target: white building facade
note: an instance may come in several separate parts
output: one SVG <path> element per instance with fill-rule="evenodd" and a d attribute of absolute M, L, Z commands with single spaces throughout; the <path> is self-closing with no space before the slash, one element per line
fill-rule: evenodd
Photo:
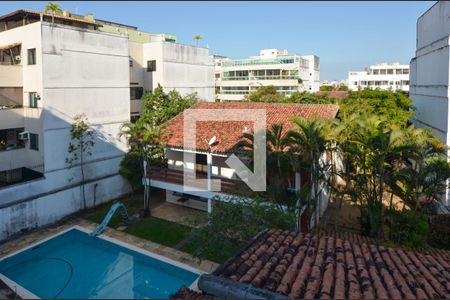
<path fill-rule="evenodd" d="M 409 92 L 409 65 L 396 62 L 392 63 L 383 63 L 369 66 L 365 71 L 350 71 L 348 75 L 348 84 L 349 90 L 355 91 L 366 88 L 386 90 L 394 90 L 392 91 L 400 90 L 405 92 Z"/>
<path fill-rule="evenodd" d="M 23 10 L 0 17 L 0 117 L 0 241 L 15 234 L 54 222 L 83 208 L 81 184 L 81 169 L 79 163 L 69 170 L 65 160 L 69 156 L 67 150 L 70 140 L 70 129 L 76 115 L 84 112 L 94 133 L 94 144 L 92 156 L 86 156 L 84 166 L 87 208 L 119 197 L 131 191 L 128 183 L 118 174 L 120 162 L 127 150 L 126 141 L 118 137 L 121 125 L 130 120 L 129 61 L 128 38 L 123 35 L 100 32 L 93 23 L 56 18 L 53 23 L 51 16 Z"/>
<path fill-rule="evenodd" d="M 450 123 L 450 90 L 449 92 L 450 82 L 450 3 L 445 1 L 440 1 L 435 4 L 418 19 L 417 24 L 417 35 L 416 56 L 410 61 L 411 73 L 410 78 L 411 82 L 410 95 L 416 108 L 416 118 L 414 122 L 417 127 L 428 128 L 432 130 L 446 145 L 450 145 L 450 135 L 449 131 Z M 450 191 L 447 190 L 447 194 L 442 201 L 445 206 L 450 207 Z"/>
<path fill-rule="evenodd" d="M 260 55 L 251 57 L 247 59 L 234 60 L 222 57 L 215 57 L 215 71 L 216 99 L 222 101 L 242 101 L 245 95 L 257 90 L 262 86 L 268 86 L 272 85 L 276 87 L 278 92 L 288 96 L 297 91 L 304 91 L 315 92 L 319 91 L 320 83 L 320 60 L 318 56 L 312 55 L 289 55 L 287 50 L 273 49 L 260 50 Z"/>
<path fill-rule="evenodd" d="M 101 20 L 95 20 L 96 24 L 102 25 L 98 30 L 104 32 L 128 35 L 129 44 L 130 90 L 130 105 L 131 119 L 134 120 L 139 116 L 142 110 L 142 103 L 141 98 L 145 91 L 153 91 L 158 85 L 162 86 L 165 92 L 175 90 L 183 96 L 189 94 L 196 93 L 201 101 L 214 101 L 214 63 L 209 54 L 209 49 L 190 45 L 180 44 L 176 42 L 176 36 L 169 34 L 155 34 L 139 31 L 137 27 Z M 80 18 L 94 20 L 93 15 L 80 16 Z"/>

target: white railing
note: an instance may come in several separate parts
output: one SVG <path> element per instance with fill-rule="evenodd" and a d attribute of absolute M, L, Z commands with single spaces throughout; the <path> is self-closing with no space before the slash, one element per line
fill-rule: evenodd
<path fill-rule="evenodd" d="M 14 169 L 24 167 L 26 166 L 26 149 L 22 147 L 23 148 L 18 148 L 11 150 L 0 151 L 0 171 L 2 171 Z"/>
<path fill-rule="evenodd" d="M 24 109 L 22 108 L 13 108 L 11 109 L 0 109 L 0 130 L 5 129 L 15 128 L 19 128 L 24 127 Z"/>
<path fill-rule="evenodd" d="M 20 65 L 0 65 L 0 87 L 22 87 L 23 85 L 23 79 L 22 66 Z"/>

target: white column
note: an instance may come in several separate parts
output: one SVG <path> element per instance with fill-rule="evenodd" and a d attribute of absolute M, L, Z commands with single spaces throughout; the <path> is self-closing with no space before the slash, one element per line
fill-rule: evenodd
<path fill-rule="evenodd" d="M 300 191 L 301 187 L 301 174 L 298 172 L 296 172 L 295 175 L 295 189 L 297 192 Z"/>
<path fill-rule="evenodd" d="M 211 191 L 212 187 L 211 186 L 212 168 L 212 155 L 213 154 L 209 153 L 207 155 L 207 183 L 208 191 Z M 211 214 L 212 210 L 212 202 L 211 198 L 208 198 L 207 208 L 208 212 L 208 215 Z"/>
<path fill-rule="evenodd" d="M 209 153 L 207 155 L 207 178 L 208 186 L 207 184 L 208 191 L 211 191 L 212 187 L 211 186 L 212 168 L 212 155 L 213 154 Z"/>

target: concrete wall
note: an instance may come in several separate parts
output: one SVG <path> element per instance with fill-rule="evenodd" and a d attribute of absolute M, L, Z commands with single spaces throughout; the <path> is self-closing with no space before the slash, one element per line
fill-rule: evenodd
<path fill-rule="evenodd" d="M 156 71 L 152 72 L 148 72 L 144 69 L 143 81 L 145 90 L 153 90 L 159 84 L 163 87 L 165 91 L 175 90 L 179 92 L 183 95 L 196 92 L 200 99 L 207 101 L 214 101 L 214 64 L 212 58 L 209 58 L 208 49 L 191 46 L 168 42 L 152 42 L 143 44 L 143 62 L 140 64 L 147 68 L 147 61 L 156 60 Z"/>
<path fill-rule="evenodd" d="M 450 120 L 449 103 L 450 57 L 450 2 L 439 1 L 420 17 L 417 22 L 417 41 L 416 56 L 411 60 L 410 67 L 410 96 L 416 108 L 416 119 L 413 123 L 418 127 L 431 129 L 445 144 L 450 145 L 449 124 Z M 446 195 L 441 201 L 445 205 L 450 206 L 450 192 L 448 189 Z"/>

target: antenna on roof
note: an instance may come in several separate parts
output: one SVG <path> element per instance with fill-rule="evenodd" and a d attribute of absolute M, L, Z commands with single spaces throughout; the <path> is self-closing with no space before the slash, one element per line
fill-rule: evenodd
<path fill-rule="evenodd" d="M 213 136 L 208 143 L 209 146 L 211 146 L 215 143 L 217 139 L 216 136 Z"/>

